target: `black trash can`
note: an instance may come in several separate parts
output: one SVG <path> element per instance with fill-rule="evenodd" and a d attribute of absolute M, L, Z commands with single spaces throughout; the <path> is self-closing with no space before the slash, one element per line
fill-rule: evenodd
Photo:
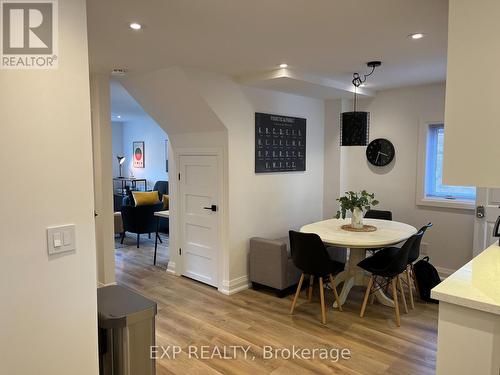
<path fill-rule="evenodd" d="M 117 285 L 113 285 L 97 289 L 98 305 L 99 349 L 99 361 L 100 375 L 152 375 L 156 374 L 155 360 L 151 358 L 151 346 L 155 345 L 155 318 L 157 311 L 156 303 L 124 287 Z"/>

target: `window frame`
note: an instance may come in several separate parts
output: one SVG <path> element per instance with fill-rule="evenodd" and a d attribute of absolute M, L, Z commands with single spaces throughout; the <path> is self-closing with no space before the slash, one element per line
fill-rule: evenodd
<path fill-rule="evenodd" d="M 416 206 L 429 206 L 470 210 L 475 210 L 475 200 L 459 199 L 447 199 L 442 197 L 426 196 L 426 179 L 427 157 L 427 153 L 429 145 L 429 128 L 444 124 L 443 120 L 439 121 L 426 121 L 421 123 L 418 130 L 418 146 L 417 175 L 416 198 Z"/>

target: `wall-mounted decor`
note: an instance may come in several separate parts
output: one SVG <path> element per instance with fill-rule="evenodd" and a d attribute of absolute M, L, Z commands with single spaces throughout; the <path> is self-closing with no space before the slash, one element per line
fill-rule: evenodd
<path fill-rule="evenodd" d="M 369 112 L 357 111 L 357 90 L 361 85 L 365 83 L 367 78 L 374 73 L 376 67 L 379 67 L 382 63 L 379 61 L 371 61 L 366 64 L 371 70 L 371 72 L 367 74 L 363 74 L 363 79 L 359 73 L 353 73 L 352 83 L 354 87 L 354 103 L 352 112 L 343 112 L 341 116 L 341 129 L 340 146 L 366 146 L 369 141 Z"/>
<path fill-rule="evenodd" d="M 133 166 L 136 168 L 144 168 L 145 164 L 144 141 L 136 141 L 134 142 L 133 143 Z"/>
<path fill-rule="evenodd" d="M 306 119 L 272 114 L 259 113 L 255 113 L 255 173 L 285 172 L 294 171 L 306 171 Z"/>
<path fill-rule="evenodd" d="M 388 140 L 383 138 L 379 138 L 372 141 L 368 146 L 366 150 L 366 155 L 367 159 L 372 165 L 377 166 L 385 166 L 391 163 L 394 158 L 395 154 L 395 149 L 393 144 Z"/>

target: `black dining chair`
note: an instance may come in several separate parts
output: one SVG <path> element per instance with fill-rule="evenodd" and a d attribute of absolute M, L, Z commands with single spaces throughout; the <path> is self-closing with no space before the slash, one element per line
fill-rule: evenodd
<path fill-rule="evenodd" d="M 398 251 L 384 253 L 379 252 L 372 256 L 361 261 L 358 266 L 371 274 L 361 309 L 360 318 L 364 315 L 369 296 L 379 290 L 383 289 L 387 285 L 391 283 L 393 299 L 395 307 L 396 323 L 399 328 L 400 324 L 400 316 L 397 292 L 399 286 L 406 313 L 407 309 L 404 293 L 402 286 L 400 275 L 406 271 L 408 263 L 408 257 L 413 245 L 415 241 L 422 237 L 423 233 L 419 232 L 412 236 L 405 242 L 401 248 L 394 248 Z"/>
<path fill-rule="evenodd" d="M 371 219 L 378 219 L 383 220 L 392 221 L 392 211 L 378 210 L 371 209 L 365 212 L 364 218 Z M 369 251 L 373 254 L 374 253 L 384 248 L 373 248 L 371 249 L 366 249 Z"/>
<path fill-rule="evenodd" d="M 419 295 L 419 291 L 417 282 L 413 268 L 414 263 L 419 259 L 420 253 L 421 241 L 427 229 L 434 225 L 430 222 L 429 223 L 421 227 L 419 231 L 423 234 L 416 239 L 411 248 L 409 253 L 408 258 L 407 268 L 405 272 L 406 274 L 406 283 L 408 287 L 410 299 L 410 305 L 413 310 L 414 308 L 414 301 L 412 283 L 415 288 L 417 295 Z M 393 256 L 400 249 L 397 247 L 387 247 L 376 253 L 387 257 Z"/>
<path fill-rule="evenodd" d="M 293 263 L 302 273 L 299 282 L 291 307 L 290 313 L 293 314 L 302 286 L 305 276 L 309 275 L 309 282 L 308 299 L 311 300 L 314 276 L 319 279 L 320 296 L 322 319 L 322 323 L 326 325 L 326 316 L 324 292 L 324 287 L 323 283 L 324 279 L 328 277 L 338 306 L 340 311 L 342 311 L 341 305 L 334 281 L 334 276 L 345 269 L 345 264 L 331 259 L 322 240 L 317 234 L 309 233 L 303 233 L 289 230 L 290 246 Z"/>
<path fill-rule="evenodd" d="M 392 221 L 392 213 L 391 211 L 377 210 L 371 209 L 365 212 L 364 218 L 373 219 L 378 219 L 383 220 Z"/>

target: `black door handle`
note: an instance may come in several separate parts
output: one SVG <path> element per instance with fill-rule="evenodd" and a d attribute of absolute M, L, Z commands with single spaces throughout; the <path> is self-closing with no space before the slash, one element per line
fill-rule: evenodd
<path fill-rule="evenodd" d="M 209 207 L 204 207 L 204 209 L 210 210 L 214 212 L 218 211 L 217 210 L 217 206 L 216 205 L 212 205 Z"/>

